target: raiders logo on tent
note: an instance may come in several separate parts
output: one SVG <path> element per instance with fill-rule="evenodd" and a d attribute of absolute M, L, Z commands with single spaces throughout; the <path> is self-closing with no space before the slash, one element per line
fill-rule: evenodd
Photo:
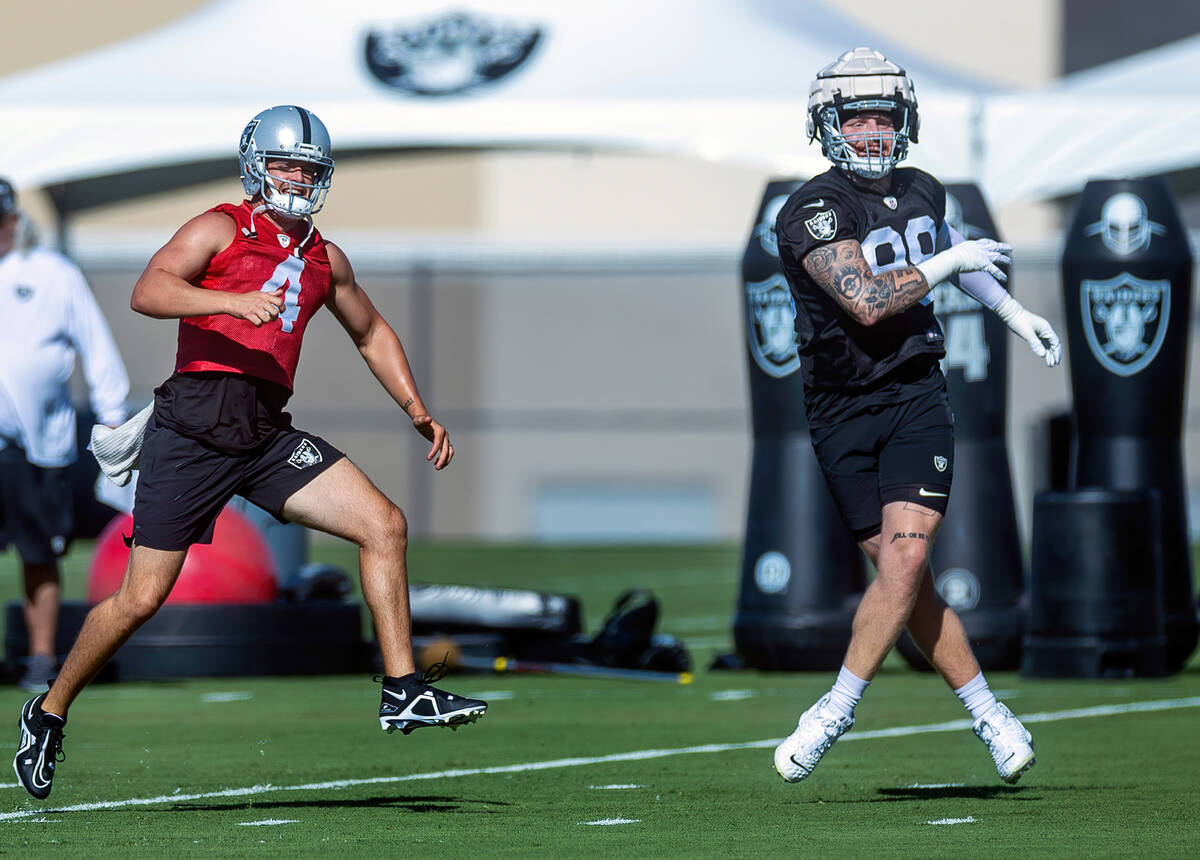
<path fill-rule="evenodd" d="M 817 240 L 825 241 L 833 238 L 837 228 L 837 220 L 835 211 L 831 209 L 820 212 L 804 222 L 806 229 Z"/>
<path fill-rule="evenodd" d="M 801 366 L 795 338 L 795 307 L 790 290 L 783 276 L 776 274 L 764 281 L 745 283 L 747 336 L 751 353 L 756 363 L 762 371 L 775 378 L 787 377 Z"/>
<path fill-rule="evenodd" d="M 512 73 L 528 59 L 543 37 L 541 27 L 500 23 L 464 13 L 450 13 L 434 19 L 397 26 L 390 31 L 372 30 L 367 35 L 364 47 L 366 66 L 379 81 L 412 95 L 425 96 L 457 95 L 496 81 Z"/>
<path fill-rule="evenodd" d="M 1126 272 L 1114 278 L 1100 281 L 1084 280 L 1081 284 L 1082 319 L 1085 336 L 1092 354 L 1101 365 L 1114 374 L 1123 377 L 1132 376 L 1147 367 L 1159 352 L 1166 335 L 1170 311 L 1170 285 L 1168 280 L 1145 281 Z"/>

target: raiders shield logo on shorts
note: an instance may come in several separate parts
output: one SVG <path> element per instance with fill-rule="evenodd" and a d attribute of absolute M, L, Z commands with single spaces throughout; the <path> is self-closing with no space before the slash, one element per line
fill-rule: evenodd
<path fill-rule="evenodd" d="M 804 221 L 805 226 L 809 233 L 817 240 L 825 241 L 833 238 L 837 228 L 837 218 L 834 210 L 830 209 L 818 213 L 811 218 Z"/>
<path fill-rule="evenodd" d="M 322 456 L 320 450 L 310 441 L 304 438 L 288 459 L 288 464 L 298 469 L 303 469 L 316 464 L 322 462 Z"/>

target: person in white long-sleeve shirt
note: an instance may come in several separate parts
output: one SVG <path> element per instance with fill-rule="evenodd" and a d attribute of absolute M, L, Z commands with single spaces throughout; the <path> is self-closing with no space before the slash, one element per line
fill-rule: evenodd
<path fill-rule="evenodd" d="M 62 255 L 23 242 L 26 224 L 10 182 L 0 178 L 0 372 L 0 552 L 12 543 L 21 558 L 24 583 L 24 611 L 31 652 L 19 686 L 41 691 L 55 671 L 55 640 L 60 599 L 58 559 L 65 551 L 74 525 L 69 467 L 76 459 L 76 417 L 67 386 L 79 357 L 90 394 L 91 405 L 100 423 L 116 426 L 124 420 L 129 381 L 112 334 L 80 270 Z"/>

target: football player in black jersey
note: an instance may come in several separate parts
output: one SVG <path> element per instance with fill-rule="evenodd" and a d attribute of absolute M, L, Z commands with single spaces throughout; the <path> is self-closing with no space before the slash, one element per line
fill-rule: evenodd
<path fill-rule="evenodd" d="M 871 48 L 856 48 L 819 72 L 809 91 L 808 132 L 835 166 L 794 192 L 781 210 L 776 223 L 781 265 L 795 301 L 797 335 L 812 443 L 841 515 L 878 571 L 858 607 L 844 664 L 832 689 L 801 716 L 796 730 L 775 749 L 775 768 L 789 783 L 805 779 L 835 740 L 852 726 L 855 706 L 904 627 L 972 713 L 975 733 L 986 743 L 1002 780 L 1012 783 L 1035 762 L 1031 735 L 989 689 L 958 618 L 935 591 L 928 557 L 949 497 L 954 462 L 952 417 L 939 360 L 945 354 L 943 334 L 933 313 L 931 288 L 955 276 L 960 288 L 997 313 L 1050 366 L 1060 362 L 1060 342 L 1047 321 L 1023 309 L 1002 286 L 1011 247 L 988 239 L 966 240 L 945 222 L 945 189 L 934 177 L 917 169 L 895 167 L 918 137 L 917 98 L 905 71 Z"/>

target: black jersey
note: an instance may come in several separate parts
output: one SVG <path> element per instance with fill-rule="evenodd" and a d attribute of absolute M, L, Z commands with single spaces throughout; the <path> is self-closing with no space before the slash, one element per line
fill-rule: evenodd
<path fill-rule="evenodd" d="M 834 168 L 812 179 L 791 195 L 780 212 L 776 224 L 780 263 L 796 305 L 795 324 L 810 423 L 831 411 L 845 413 L 845 406 L 822 406 L 839 395 L 855 395 L 860 402 L 883 402 L 917 394 L 941 382 L 936 360 L 944 355 L 944 336 L 933 312 L 932 295 L 901 313 L 868 327 L 858 324 L 808 275 L 801 262 L 816 247 L 850 238 L 858 241 L 874 273 L 916 264 L 932 256 L 945 213 L 945 189 L 935 178 L 915 168 L 894 169 L 889 196 L 861 190 L 839 169 Z"/>

